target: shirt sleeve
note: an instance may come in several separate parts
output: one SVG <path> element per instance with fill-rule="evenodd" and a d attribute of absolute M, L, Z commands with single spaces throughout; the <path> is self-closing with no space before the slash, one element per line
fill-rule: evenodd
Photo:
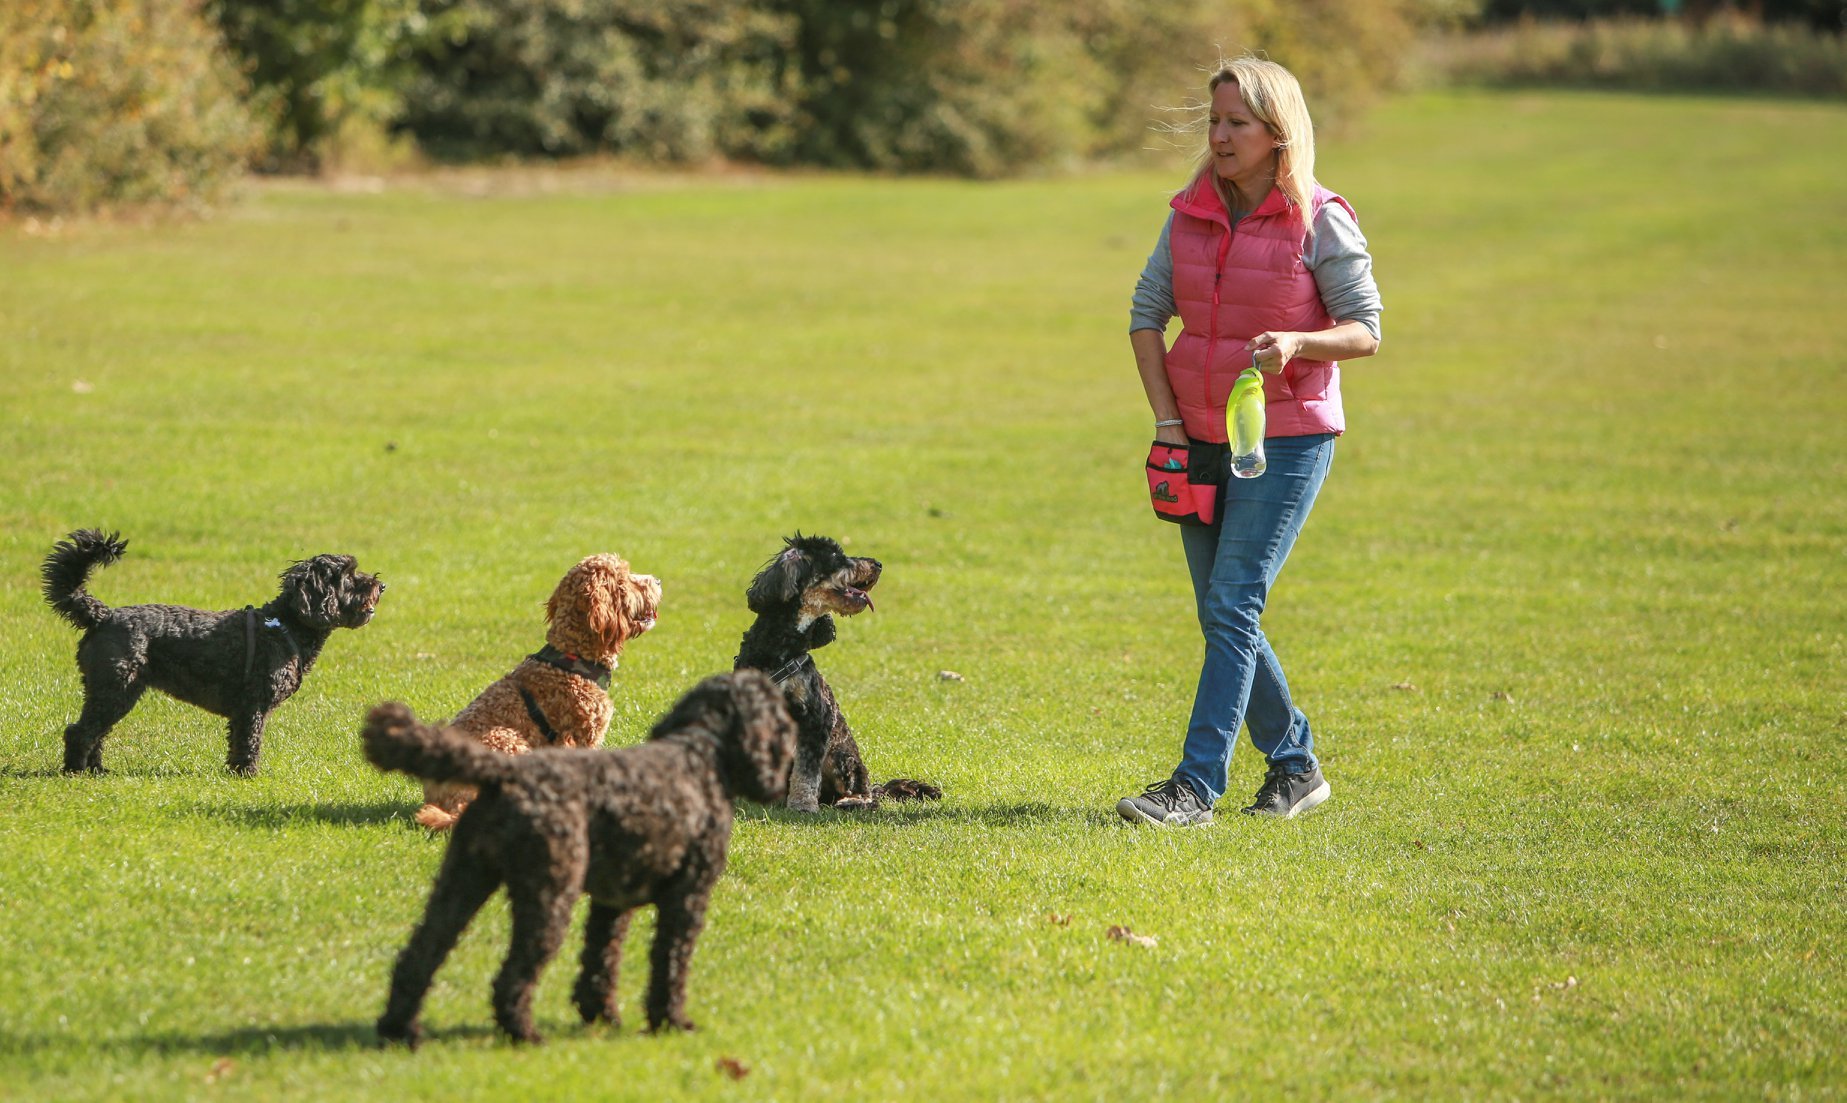
<path fill-rule="evenodd" d="M 1170 239 L 1173 216 L 1171 210 L 1155 245 L 1138 280 L 1132 299 L 1130 332 L 1145 329 L 1164 330 L 1176 312 L 1176 304 L 1173 293 L 1173 268 Z"/>
<path fill-rule="evenodd" d="M 1382 338 L 1380 319 L 1382 303 L 1374 278 L 1367 243 L 1353 215 L 1340 202 L 1325 202 L 1317 214 L 1313 239 L 1304 261 L 1313 274 L 1323 303 L 1331 317 L 1340 321 L 1360 322 L 1376 340 Z"/>

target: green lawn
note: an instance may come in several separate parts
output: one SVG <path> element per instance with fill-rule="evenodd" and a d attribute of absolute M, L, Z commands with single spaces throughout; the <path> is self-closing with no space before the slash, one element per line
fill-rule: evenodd
<path fill-rule="evenodd" d="M 1176 531 L 1151 517 L 1140 468 L 1150 430 L 1126 341 L 1126 300 L 1180 170 L 991 184 L 836 177 L 590 180 L 499 195 L 403 184 L 374 195 L 276 185 L 203 224 L 0 229 L 0 1061 L 0 1099 L 901 1099 L 1512 1098 L 1839 1099 L 1846 1095 L 1847 704 L 1847 347 L 1840 336 L 1847 247 L 1840 174 L 1847 107 L 1757 100 L 1472 94 L 1401 99 L 1322 153 L 1321 176 L 1359 208 L 1387 301 L 1385 351 L 1346 374 L 1350 434 L 1265 621 L 1315 727 L 1335 797 L 1313 817 L 1167 833 L 1126 827 L 1111 805 L 1174 765 L 1200 651 Z M 941 805 L 810 819 L 746 809 L 693 969 L 690 1037 L 583 1031 L 568 1006 L 576 943 L 549 969 L 535 1004 L 546 1047 L 516 1050 L 492 1034 L 487 991 L 507 934 L 504 902 L 491 903 L 436 981 L 420 1053 L 375 1050 L 370 1029 L 443 847 L 409 822 L 416 786 L 363 763 L 354 732 L 366 706 L 390 696 L 443 716 L 541 642 L 541 601 L 577 557 L 614 550 L 667 581 L 662 623 L 623 658 L 611 744 L 627 744 L 695 678 L 731 665 L 751 574 L 794 529 L 829 533 L 887 564 L 877 606 L 820 655 L 878 776 L 922 775 L 946 788 Z M 40 603 L 37 566 L 55 538 L 83 524 L 120 528 L 132 546 L 92 587 L 103 600 L 232 607 L 266 598 L 286 561 L 346 550 L 392 586 L 373 625 L 335 637 L 303 691 L 272 719 L 262 777 L 232 779 L 215 719 L 150 697 L 110 739 L 106 779 L 59 777 L 60 733 L 79 705 L 72 631 Z M 1247 744 L 1233 762 L 1233 799 L 1256 787 L 1262 764 Z M 623 983 L 632 1023 L 647 972 L 637 952 Z M 1153 948 L 1109 941 L 1112 923 L 1158 938 Z"/>

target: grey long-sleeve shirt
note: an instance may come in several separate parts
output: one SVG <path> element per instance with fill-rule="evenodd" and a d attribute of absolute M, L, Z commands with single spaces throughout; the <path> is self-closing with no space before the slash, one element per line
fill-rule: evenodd
<path fill-rule="evenodd" d="M 1315 219 L 1315 231 L 1303 261 L 1313 274 L 1323 303 L 1332 319 L 1360 322 L 1376 340 L 1382 337 L 1379 315 L 1383 305 L 1374 279 L 1367 244 L 1353 216 L 1338 202 L 1323 203 Z M 1173 269 L 1170 237 L 1173 217 L 1171 210 L 1156 244 L 1139 279 L 1132 299 L 1130 332 L 1142 329 L 1163 330 L 1177 311 L 1173 290 Z"/>

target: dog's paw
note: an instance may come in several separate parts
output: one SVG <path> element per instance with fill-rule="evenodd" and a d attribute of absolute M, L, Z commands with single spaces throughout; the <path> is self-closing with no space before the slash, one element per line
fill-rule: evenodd
<path fill-rule="evenodd" d="M 420 1025 L 415 1022 L 404 1024 L 393 1024 L 381 1019 L 376 1028 L 379 1041 L 382 1047 L 401 1045 L 413 1051 L 417 1049 L 422 1039 L 422 1031 Z"/>
<path fill-rule="evenodd" d="M 259 772 L 259 765 L 255 762 L 231 762 L 226 764 L 229 772 L 239 777 L 255 777 Z"/>
<path fill-rule="evenodd" d="M 841 798 L 832 805 L 834 809 L 847 812 L 869 811 L 876 807 L 877 801 L 871 796 L 850 795 Z"/>
<path fill-rule="evenodd" d="M 683 1016 L 679 1016 L 651 1022 L 649 1029 L 652 1034 L 663 1034 L 673 1032 L 681 1032 L 688 1033 L 695 1032 L 697 1028 L 693 1021 Z"/>

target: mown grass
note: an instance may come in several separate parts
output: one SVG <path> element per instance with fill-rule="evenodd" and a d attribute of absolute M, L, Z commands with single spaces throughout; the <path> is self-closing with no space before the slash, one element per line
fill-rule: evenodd
<path fill-rule="evenodd" d="M 1832 106 L 1589 95 L 1452 94 L 1401 100 L 1323 158 L 1322 176 L 1360 208 L 1388 303 L 1385 352 L 1347 373 L 1350 433 L 1265 622 L 1315 723 L 1335 799 L 1315 817 L 1169 833 L 1127 829 L 1110 805 L 1173 765 L 1199 651 L 1175 532 L 1148 516 L 1140 472 L 1148 422 L 1126 348 L 1126 294 L 1158 227 L 1169 176 L 1117 175 L 992 185 L 848 178 L 705 180 L 488 198 L 407 186 L 368 196 L 278 187 L 204 225 L 65 227 L 57 237 L 0 237 L 0 462 L 0 832 L 0 1096 L 23 1099 L 331 1098 L 1100 1099 L 1228 1096 L 1837 1098 L 1846 1093 L 1842 774 L 1847 382 L 1837 315 L 1847 256 L 1836 175 L 1847 110 Z M 541 600 L 577 556 L 615 549 L 668 581 L 663 623 L 623 659 L 612 743 L 627 743 L 694 678 L 728 666 L 746 619 L 740 591 L 782 533 L 827 531 L 888 564 L 877 613 L 854 620 L 822 657 L 878 773 L 931 777 L 947 799 L 859 818 L 747 810 L 694 967 L 691 1037 L 582 1031 L 568 1013 L 574 948 L 549 970 L 536 1005 L 546 1048 L 512 1049 L 490 1033 L 486 994 L 507 930 L 493 903 L 437 979 L 420 1053 L 374 1050 L 369 1029 L 442 847 L 408 823 L 414 786 L 364 766 L 352 735 L 366 705 L 391 696 L 446 714 L 539 641 Z M 217 724 L 172 702 L 147 700 L 110 742 L 107 779 L 58 777 L 58 734 L 78 705 L 71 632 L 39 603 L 36 566 L 54 538 L 86 523 L 124 530 L 131 554 L 94 583 L 104 600 L 243 605 L 292 557 L 345 549 L 392 583 L 375 624 L 335 639 L 306 688 L 275 717 L 261 778 L 225 777 Z M 1233 761 L 1234 796 L 1262 771 L 1248 746 Z M 1154 948 L 1109 942 L 1111 923 L 1159 938 Z M 638 953 L 623 985 L 632 1014 L 646 973 Z"/>

